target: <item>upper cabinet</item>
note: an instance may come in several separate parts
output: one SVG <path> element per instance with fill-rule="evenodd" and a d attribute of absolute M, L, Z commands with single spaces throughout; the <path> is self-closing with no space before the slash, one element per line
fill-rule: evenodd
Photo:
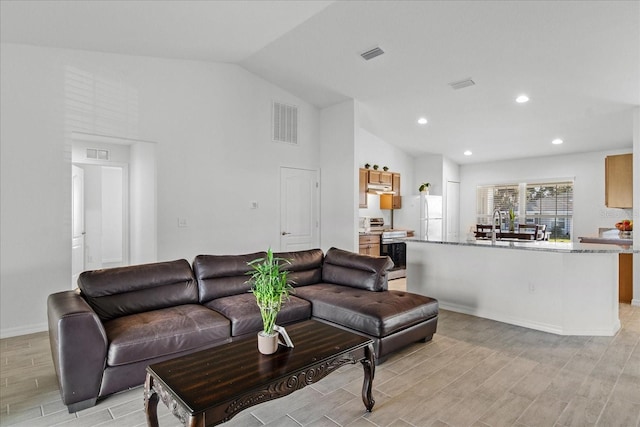
<path fill-rule="evenodd" d="M 369 189 L 369 184 L 381 185 L 389 186 L 394 193 L 393 200 L 393 209 L 400 209 L 401 207 L 400 187 L 401 183 L 400 173 L 359 168 L 359 208 L 367 208 L 368 206 L 367 193 Z"/>
<path fill-rule="evenodd" d="M 369 170 L 361 168 L 359 170 L 359 208 L 367 208 L 368 206 L 367 194 L 368 174 Z"/>
<path fill-rule="evenodd" d="M 392 173 L 390 172 L 373 170 L 369 170 L 369 183 L 376 184 L 383 184 L 392 185 Z"/>
<path fill-rule="evenodd" d="M 393 195 L 392 202 L 392 209 L 401 209 L 401 190 L 400 186 L 401 184 L 400 173 L 392 173 L 392 190 L 395 194 Z"/>
<path fill-rule="evenodd" d="M 625 154 L 623 155 L 614 155 L 605 157 L 605 205 L 610 208 L 632 208 L 633 204 L 633 169 L 632 154 Z"/>

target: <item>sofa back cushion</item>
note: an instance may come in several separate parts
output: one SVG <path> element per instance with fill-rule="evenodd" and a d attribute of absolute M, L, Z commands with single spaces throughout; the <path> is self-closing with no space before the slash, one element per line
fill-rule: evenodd
<path fill-rule="evenodd" d="M 266 257 L 266 252 L 258 252 L 256 253 L 237 255 L 199 255 L 194 259 L 193 268 L 197 280 L 199 291 L 199 299 L 200 303 L 206 303 L 214 299 L 248 292 L 251 287 L 247 281 L 251 278 L 247 273 L 253 270 L 247 263 L 257 259 Z"/>
<path fill-rule="evenodd" d="M 78 279 L 78 285 L 83 296 L 102 321 L 105 321 L 119 317 L 142 312 L 185 304 L 198 303 L 198 291 L 196 282 L 188 260 L 180 260 L 122 267 L 82 272 Z"/>
<path fill-rule="evenodd" d="M 382 291 L 388 289 L 388 278 L 387 271 L 394 265 L 389 257 L 374 257 L 358 254 L 335 248 L 331 248 L 326 254 L 322 271 L 322 280 L 324 282 L 364 289 L 371 291 Z"/>
<path fill-rule="evenodd" d="M 288 277 L 294 287 L 303 286 L 322 282 L 322 268 L 324 255 L 321 249 L 312 249 L 308 250 L 289 252 L 284 252 L 274 253 L 274 256 L 280 258 L 288 260 L 290 264 L 285 263 L 285 269 L 290 272 Z"/>

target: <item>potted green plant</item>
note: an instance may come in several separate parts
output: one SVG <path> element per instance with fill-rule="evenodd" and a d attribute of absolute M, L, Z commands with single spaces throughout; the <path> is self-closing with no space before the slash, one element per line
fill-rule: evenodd
<path fill-rule="evenodd" d="M 431 184 L 427 182 L 425 183 L 420 184 L 419 188 L 419 192 L 423 193 L 427 193 L 428 194 L 429 189 L 430 185 Z"/>
<path fill-rule="evenodd" d="M 515 219 L 516 215 L 514 210 L 511 206 L 508 211 L 509 215 L 509 230 L 510 232 L 514 232 L 515 230 Z"/>
<path fill-rule="evenodd" d="M 379 165 L 375 164 L 374 163 L 373 168 L 374 170 L 378 170 L 379 169 Z"/>
<path fill-rule="evenodd" d="M 258 333 L 258 350 L 264 354 L 272 354 L 278 349 L 278 332 L 274 330 L 277 316 L 283 303 L 289 298 L 289 294 L 293 292 L 293 288 L 288 278 L 289 272 L 283 268 L 287 264 L 291 264 L 288 260 L 276 257 L 269 247 L 266 257 L 251 261 L 247 264 L 253 269 L 248 274 L 252 275 L 249 281 L 251 285 L 251 291 L 255 297 L 260 311 L 263 323 L 263 330 Z"/>

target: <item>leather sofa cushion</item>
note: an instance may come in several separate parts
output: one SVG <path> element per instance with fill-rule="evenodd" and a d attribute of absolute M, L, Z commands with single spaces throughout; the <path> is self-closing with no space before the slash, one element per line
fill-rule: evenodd
<path fill-rule="evenodd" d="M 323 319 L 366 334 L 375 337 L 381 338 L 434 317 L 438 315 L 438 302 L 434 299 L 420 295 L 399 291 L 372 292 L 333 284 L 322 283 L 312 286 L 303 287 L 295 290 L 298 296 L 312 302 L 312 315 L 316 318 Z"/>
<path fill-rule="evenodd" d="M 148 311 L 185 304 L 198 303 L 198 288 L 190 264 L 185 259 L 180 260 L 122 267 L 82 272 L 77 280 L 82 295 L 103 322 L 115 318 Z"/>
<path fill-rule="evenodd" d="M 371 291 L 381 291 L 388 289 L 388 280 L 387 271 L 393 267 L 393 261 L 388 257 L 375 257 L 353 253 L 335 248 L 331 248 L 327 253 L 325 257 L 322 273 L 322 281 L 324 282 L 364 289 Z"/>
<path fill-rule="evenodd" d="M 219 298 L 206 303 L 206 306 L 222 314 L 231 321 L 231 336 L 235 337 L 249 333 L 257 333 L 263 329 L 262 318 L 253 293 L 248 293 L 227 297 Z M 285 325 L 294 322 L 305 320 L 311 318 L 311 304 L 307 301 L 290 295 L 290 299 L 284 302 L 276 320 L 277 325 Z"/>
<path fill-rule="evenodd" d="M 313 249 L 304 251 L 288 252 L 284 252 L 274 253 L 274 256 L 287 260 L 291 263 L 286 265 L 285 269 L 290 272 L 289 277 L 294 287 L 303 286 L 318 283 L 322 281 L 322 270 L 324 255 L 321 249 Z"/>
<path fill-rule="evenodd" d="M 195 257 L 193 264 L 194 273 L 197 280 L 199 291 L 199 299 L 200 303 L 206 303 L 212 300 L 219 298 L 233 295 L 244 294 L 250 290 L 249 279 L 248 273 L 253 270 L 247 264 L 253 260 L 266 257 L 266 252 L 256 252 L 256 253 L 237 255 L 199 255 Z"/>
<path fill-rule="evenodd" d="M 230 329 L 229 321 L 218 313 L 198 304 L 188 304 L 130 315 L 108 321 L 104 325 L 107 336 L 110 343 L 107 358 L 107 366 L 117 366 L 177 353 L 187 350 L 194 350 L 216 341 L 222 342 L 229 339 Z"/>

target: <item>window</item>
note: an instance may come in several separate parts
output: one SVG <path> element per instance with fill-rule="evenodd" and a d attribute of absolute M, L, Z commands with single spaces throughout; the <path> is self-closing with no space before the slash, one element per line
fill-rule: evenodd
<path fill-rule="evenodd" d="M 525 215 L 528 221 L 533 223 L 546 225 L 546 230 L 550 240 L 571 240 L 573 207 L 573 183 L 569 182 L 559 182 L 561 183 L 529 184 L 526 187 L 526 208 Z"/>
<path fill-rule="evenodd" d="M 573 208 L 573 183 L 568 181 L 561 182 L 527 183 L 477 186 L 477 224 L 491 224 L 494 210 L 498 209 L 503 215 L 503 221 L 500 227 L 506 231 L 510 226 L 510 212 L 512 213 L 515 227 L 519 224 L 533 224 L 544 225 L 547 239 L 555 241 L 566 241 L 571 239 Z"/>

